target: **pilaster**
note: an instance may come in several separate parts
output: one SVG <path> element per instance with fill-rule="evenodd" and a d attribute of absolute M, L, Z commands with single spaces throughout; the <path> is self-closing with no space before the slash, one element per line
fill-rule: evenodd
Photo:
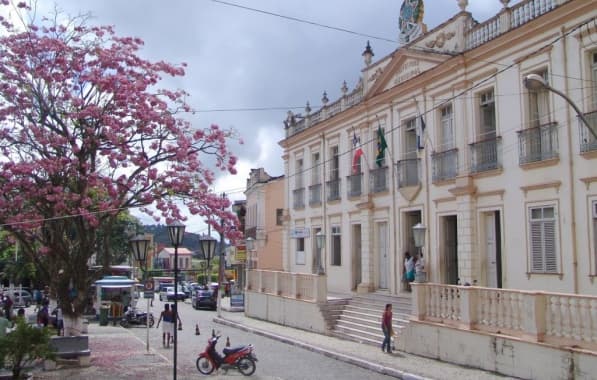
<path fill-rule="evenodd" d="M 479 271 L 479 262 L 478 251 L 476 245 L 477 227 L 475 211 L 476 207 L 476 197 L 475 199 L 476 188 L 471 177 L 467 176 L 463 176 L 456 179 L 455 187 L 449 190 L 452 194 L 456 196 L 457 210 L 457 226 L 458 246 L 457 250 L 458 260 L 458 273 L 461 284 L 467 284 L 474 285 L 477 283 Z"/>
<path fill-rule="evenodd" d="M 371 222 L 371 211 L 367 208 L 361 208 L 361 215 L 362 242 L 361 261 L 361 282 L 357 287 L 357 293 L 367 293 L 374 290 L 374 266 L 375 260 L 373 256 L 374 252 L 373 247 L 373 225 Z"/>

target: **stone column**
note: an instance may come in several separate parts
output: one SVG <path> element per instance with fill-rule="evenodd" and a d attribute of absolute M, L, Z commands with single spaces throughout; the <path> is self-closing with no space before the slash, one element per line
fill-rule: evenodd
<path fill-rule="evenodd" d="M 476 191 L 472 177 L 466 176 L 456 178 L 456 186 L 448 191 L 457 197 L 457 237 L 458 245 L 457 249 L 458 265 L 458 273 L 461 284 L 469 283 L 471 285 L 475 285 L 479 272 L 479 264 L 478 251 L 476 245 L 476 238 L 477 234 L 475 208 L 476 210 L 476 200 L 474 195 Z"/>
<path fill-rule="evenodd" d="M 367 201 L 357 205 L 361 210 L 361 237 L 362 241 L 361 246 L 361 282 L 357 287 L 357 293 L 367 293 L 373 291 L 374 287 L 374 265 L 375 261 L 373 255 L 374 255 L 373 244 L 374 241 L 373 236 L 373 224 L 371 218 L 372 201 Z"/>

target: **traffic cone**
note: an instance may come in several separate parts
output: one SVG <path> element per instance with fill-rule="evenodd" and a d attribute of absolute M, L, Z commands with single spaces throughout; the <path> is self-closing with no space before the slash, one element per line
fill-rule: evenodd
<path fill-rule="evenodd" d="M 229 337 L 227 337 L 226 342 L 226 347 L 230 347 L 230 342 Z"/>
<path fill-rule="evenodd" d="M 198 324 L 196 324 L 195 333 L 195 335 L 200 335 L 200 330 Z"/>

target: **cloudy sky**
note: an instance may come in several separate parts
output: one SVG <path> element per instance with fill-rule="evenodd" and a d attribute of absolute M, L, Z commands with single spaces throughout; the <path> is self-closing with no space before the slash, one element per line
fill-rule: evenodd
<path fill-rule="evenodd" d="M 361 55 L 369 39 L 375 55 L 374 60 L 381 59 L 397 48 L 399 11 L 402 0 L 190 0 L 168 1 L 146 0 L 38 0 L 38 14 L 47 15 L 56 7 L 65 14 L 75 15 L 83 13 L 92 14 L 90 24 L 115 26 L 118 35 L 139 37 L 145 41 L 145 47 L 141 54 L 144 58 L 188 64 L 185 76 L 164 84 L 171 88 L 183 88 L 192 95 L 187 102 L 198 111 L 191 120 L 198 127 L 205 127 L 213 123 L 237 130 L 246 144 L 230 147 L 240 159 L 237 176 L 220 175 L 215 188 L 217 192 L 226 191 L 232 199 L 244 199 L 243 191 L 250 168 L 264 167 L 269 174 L 275 176 L 283 174 L 282 151 L 277 142 L 283 138 L 283 121 L 287 111 L 302 112 L 307 101 L 317 111 L 324 90 L 332 102 L 338 98 L 343 80 L 351 90 L 357 83 L 363 63 Z M 424 22 L 430 30 L 458 13 L 458 0 L 425 0 Z M 469 0 L 468 10 L 479 22 L 494 16 L 502 7 L 500 0 Z M 200 221 L 191 219 L 186 223 L 190 232 L 201 232 L 206 228 Z M 300 22 L 289 18 L 300 19 L 309 22 Z M 331 27 L 316 26 L 312 23 Z"/>

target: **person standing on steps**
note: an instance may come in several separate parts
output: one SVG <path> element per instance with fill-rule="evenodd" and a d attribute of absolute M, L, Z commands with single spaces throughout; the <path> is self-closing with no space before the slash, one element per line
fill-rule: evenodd
<path fill-rule="evenodd" d="M 386 304 L 384 312 L 382 316 L 382 323 L 381 325 L 384 336 L 384 338 L 381 349 L 383 353 L 387 349 L 387 353 L 392 353 L 391 341 L 391 337 L 393 332 L 392 325 L 392 304 Z"/>

